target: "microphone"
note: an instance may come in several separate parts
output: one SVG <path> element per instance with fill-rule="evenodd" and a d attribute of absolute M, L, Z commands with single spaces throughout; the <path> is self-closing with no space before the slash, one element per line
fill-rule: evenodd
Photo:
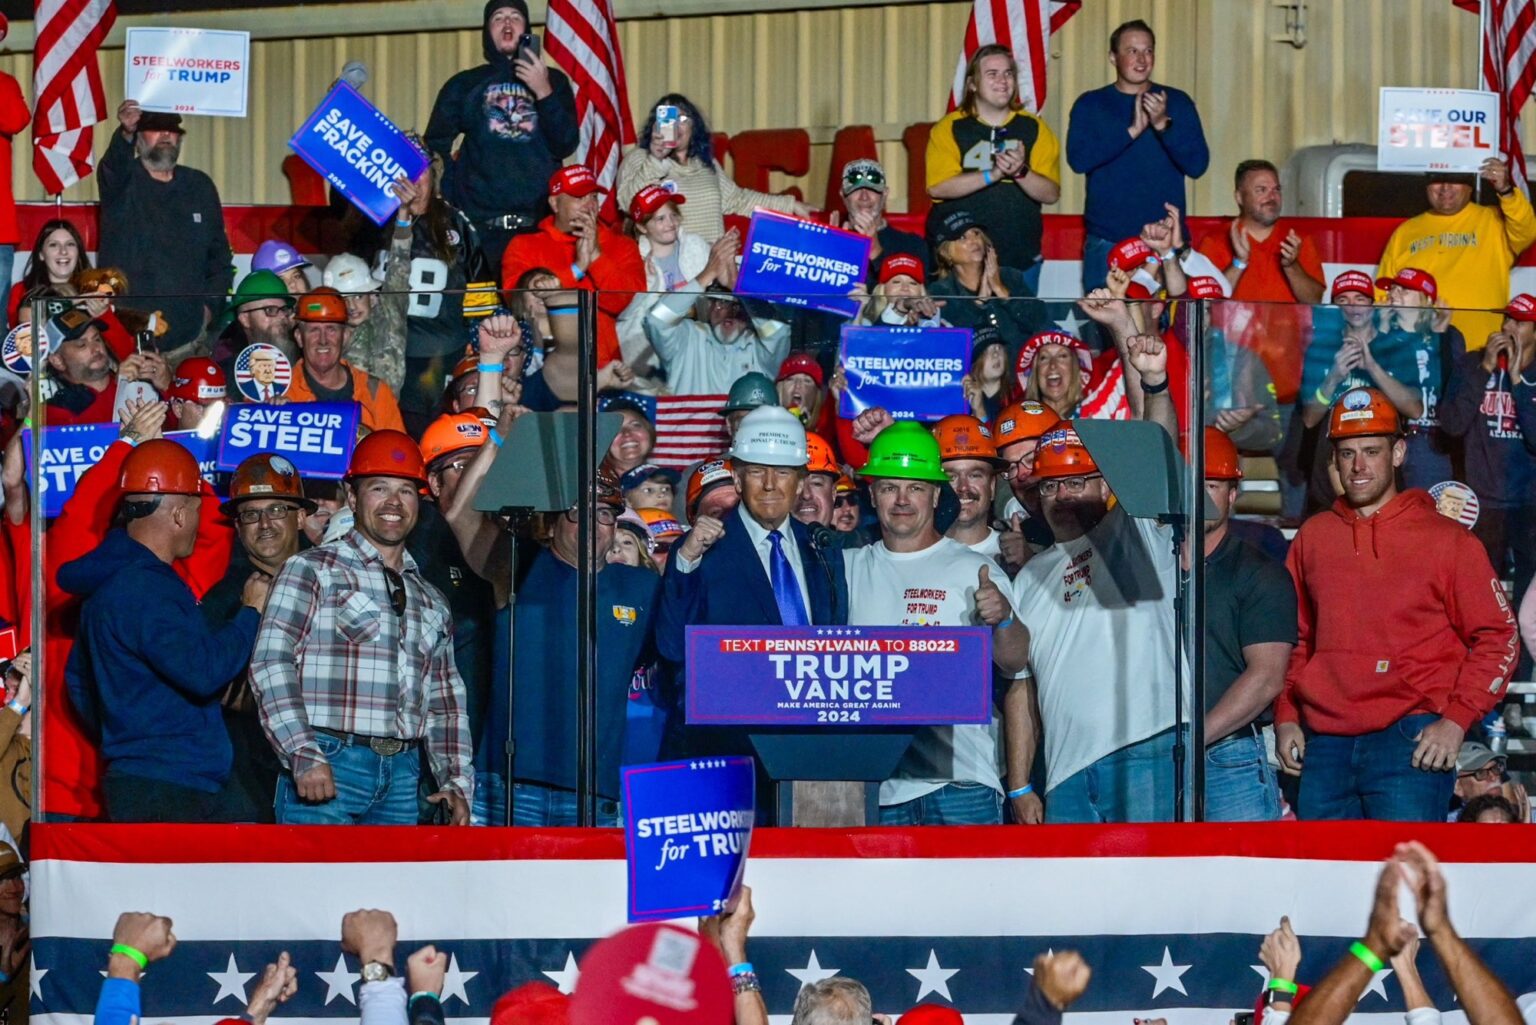
<path fill-rule="evenodd" d="M 819 552 L 823 552 L 836 546 L 836 531 L 825 525 L 817 523 L 810 526 L 809 534 L 812 547 Z"/>
<path fill-rule="evenodd" d="M 807 526 L 812 550 L 825 575 L 829 590 L 832 618 L 834 622 L 838 619 L 839 604 L 835 577 L 825 553 L 837 546 L 837 532 L 824 524 L 814 523 Z"/>

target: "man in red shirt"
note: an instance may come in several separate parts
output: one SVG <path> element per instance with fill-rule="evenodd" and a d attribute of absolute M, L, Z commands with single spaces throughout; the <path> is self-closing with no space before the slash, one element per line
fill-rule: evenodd
<path fill-rule="evenodd" d="M 1240 211 L 1224 231 L 1216 231 L 1202 237 L 1195 248 L 1223 269 L 1235 301 L 1294 305 L 1258 307 L 1239 341 L 1260 353 L 1273 376 L 1281 405 L 1293 402 L 1298 390 L 1303 350 L 1311 322 L 1309 306 L 1323 302 L 1325 273 L 1314 242 L 1281 221 L 1282 192 L 1277 168 L 1266 160 L 1245 160 L 1236 167 L 1234 197 Z"/>
<path fill-rule="evenodd" d="M 1333 507 L 1310 518 L 1297 533 L 1287 560 L 1299 597 L 1299 635 L 1275 709 L 1277 750 L 1284 772 L 1299 776 L 1299 818 L 1443 821 L 1454 786 L 1456 761 L 1466 731 L 1501 700 L 1518 652 L 1515 619 L 1481 544 L 1469 530 L 1436 512 L 1434 500 L 1419 488 L 1398 492 L 1394 477 L 1407 452 L 1397 411 L 1384 394 L 1370 387 L 1348 390 L 1332 407 L 1329 428 L 1333 457 L 1344 491 Z"/>
<path fill-rule="evenodd" d="M 58 387 L 46 404 L 46 422 L 48 426 L 111 422 L 120 382 L 145 381 L 161 394 L 170 388 L 173 378 L 169 365 L 158 353 L 130 353 L 125 357 L 110 348 L 106 335 L 108 323 L 92 316 L 83 309 L 73 307 L 54 317 L 45 326 L 48 350 L 47 364 Z M 122 360 L 115 367 L 114 356 Z"/>
<path fill-rule="evenodd" d="M 550 178 L 548 202 L 554 214 L 541 221 L 536 232 L 513 237 L 502 257 L 502 288 L 515 290 L 521 277 L 532 269 L 544 269 L 557 276 L 562 288 L 596 291 L 598 310 L 598 368 L 621 359 L 615 320 L 637 292 L 645 291 L 648 286 L 643 262 L 636 241 L 604 226 L 598 219 L 599 195 L 603 190 L 592 173 L 584 164 L 563 167 Z"/>

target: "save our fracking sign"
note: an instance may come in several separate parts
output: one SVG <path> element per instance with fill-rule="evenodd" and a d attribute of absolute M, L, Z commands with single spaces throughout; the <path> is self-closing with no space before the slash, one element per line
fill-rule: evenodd
<path fill-rule="evenodd" d="M 992 711 L 990 629 L 975 627 L 758 627 L 690 626 L 686 628 L 687 657 L 686 720 L 689 725 L 787 725 L 917 726 L 991 722 Z"/>

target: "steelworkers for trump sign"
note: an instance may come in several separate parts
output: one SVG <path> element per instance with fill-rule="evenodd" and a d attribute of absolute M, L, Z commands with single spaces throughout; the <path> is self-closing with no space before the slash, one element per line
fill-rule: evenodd
<path fill-rule="evenodd" d="M 871 238 L 773 212 L 760 210 L 753 212 L 743 249 L 736 293 L 849 317 L 856 315 L 861 303 L 847 294 L 865 281 Z"/>
<path fill-rule="evenodd" d="M 992 713 L 990 629 L 975 627 L 747 627 L 687 626 L 687 724 L 915 726 L 990 722 Z"/>

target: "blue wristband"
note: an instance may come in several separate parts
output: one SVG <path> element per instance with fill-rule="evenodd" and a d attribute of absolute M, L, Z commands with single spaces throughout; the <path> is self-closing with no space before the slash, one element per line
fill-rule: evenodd
<path fill-rule="evenodd" d="M 994 182 L 994 178 L 991 169 L 986 169 L 982 171 L 984 184 L 988 186 L 992 185 Z"/>
<path fill-rule="evenodd" d="M 729 975 L 734 978 L 738 976 L 750 974 L 755 974 L 755 970 L 753 964 L 749 962 L 743 962 L 729 966 Z"/>
<path fill-rule="evenodd" d="M 1005 629 L 1012 625 L 1015 621 L 1015 616 L 1011 615 L 1006 619 L 998 623 L 994 629 L 999 630 Z"/>
<path fill-rule="evenodd" d="M 419 991 L 412 994 L 408 1001 L 408 1005 L 413 1004 L 419 999 L 427 998 L 441 1003 L 441 998 L 439 994 L 431 991 Z"/>
<path fill-rule="evenodd" d="M 29 706 L 19 703 L 19 701 L 12 699 L 7 703 L 5 707 L 15 712 L 20 716 L 25 716 L 29 710 Z"/>
<path fill-rule="evenodd" d="M 502 372 L 504 368 L 504 363 L 489 363 L 481 362 L 477 364 L 477 372 L 497 374 Z"/>
<path fill-rule="evenodd" d="M 487 438 L 495 447 L 499 449 L 503 446 L 505 439 L 494 427 L 488 429 L 487 434 Z"/>
<path fill-rule="evenodd" d="M 586 272 L 573 262 L 571 265 L 571 269 L 576 281 L 580 281 L 585 278 Z"/>
<path fill-rule="evenodd" d="M 1016 799 L 1033 792 L 1032 784 L 1026 784 L 1022 787 L 1014 790 L 1007 791 L 1007 797 L 1010 799 Z"/>

